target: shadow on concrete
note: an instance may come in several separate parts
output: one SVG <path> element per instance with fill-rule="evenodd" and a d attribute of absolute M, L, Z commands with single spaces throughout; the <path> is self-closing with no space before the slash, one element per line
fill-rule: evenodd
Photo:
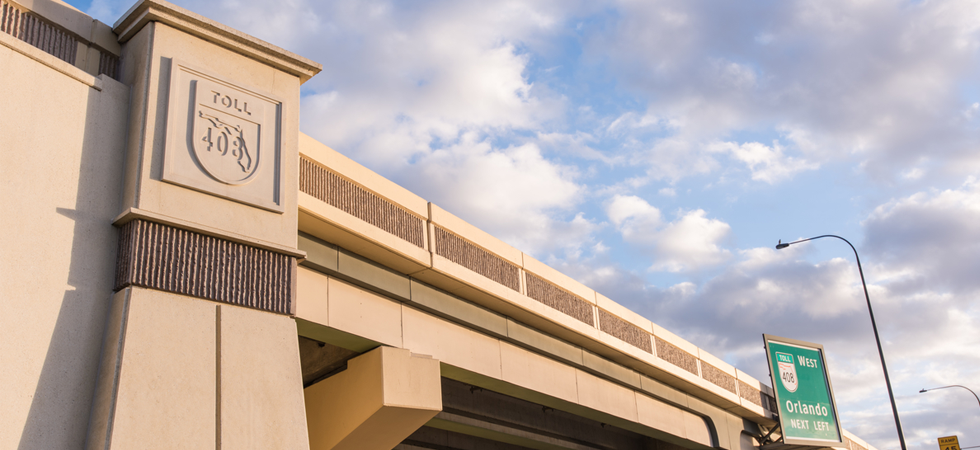
<path fill-rule="evenodd" d="M 84 137 L 81 144 L 76 202 L 73 209 L 59 208 L 52 212 L 73 220 L 74 226 L 70 257 L 67 285 L 32 401 L 28 417 L 19 442 L 18 450 L 81 449 L 85 444 L 107 313 L 113 287 L 118 231 L 111 223 L 120 210 L 120 192 L 123 185 L 126 133 L 128 127 L 129 87 L 102 75 L 103 90 L 89 89 L 86 112 L 77 116 L 84 122 Z M 78 151 L 77 148 L 32 149 L 55 157 L 62 152 Z M 39 267 L 45 267 L 44 260 L 64 256 L 38 254 Z"/>

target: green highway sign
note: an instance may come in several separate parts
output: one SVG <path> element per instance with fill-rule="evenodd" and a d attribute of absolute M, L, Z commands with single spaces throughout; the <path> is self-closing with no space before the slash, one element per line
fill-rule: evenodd
<path fill-rule="evenodd" d="M 822 345 L 763 334 L 766 348 L 784 443 L 795 445 L 808 445 L 828 447 L 833 443 L 843 443 L 841 427 Z"/>

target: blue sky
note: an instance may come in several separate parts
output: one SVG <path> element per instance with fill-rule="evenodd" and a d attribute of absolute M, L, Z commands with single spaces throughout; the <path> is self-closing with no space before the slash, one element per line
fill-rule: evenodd
<path fill-rule="evenodd" d="M 980 412 L 969 393 L 951 389 L 918 395 L 919 388 L 960 383 L 980 391 L 980 180 L 980 5 L 977 1 L 809 0 L 714 2 L 694 0 L 609 1 L 389 2 L 223 1 L 204 3 L 177 1 L 179 5 L 324 64 L 324 71 L 303 86 L 301 130 L 491 233 L 563 271 L 760 379 L 768 379 L 760 334 L 767 333 L 825 344 L 844 426 L 881 449 L 898 447 L 854 258 L 845 243 L 825 239 L 776 252 L 776 241 L 838 233 L 854 242 L 861 254 L 907 437 L 913 449 L 935 449 L 936 437 L 957 434 L 963 446 L 980 445 Z M 96 0 L 73 5 L 110 24 L 131 5 L 127 2 Z"/>

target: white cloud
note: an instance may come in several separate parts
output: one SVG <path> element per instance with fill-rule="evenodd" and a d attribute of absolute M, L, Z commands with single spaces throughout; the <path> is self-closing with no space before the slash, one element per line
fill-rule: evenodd
<path fill-rule="evenodd" d="M 718 161 L 708 153 L 698 139 L 689 139 L 681 137 L 670 137 L 657 140 L 650 147 L 639 150 L 636 162 L 648 165 L 647 177 L 657 180 L 667 180 L 673 182 L 690 176 L 710 173 L 721 167 Z"/>
<path fill-rule="evenodd" d="M 730 225 L 719 220 L 706 218 L 706 212 L 699 209 L 694 211 L 684 212 L 678 220 L 669 224 L 656 234 L 656 246 L 658 250 L 658 259 L 650 269 L 674 272 L 688 271 L 708 267 L 715 266 L 728 260 L 731 255 L 729 251 L 721 247 L 720 243 L 730 235 Z"/>
<path fill-rule="evenodd" d="M 554 132 L 548 133 L 538 133 L 535 142 L 544 149 L 549 149 L 560 156 L 563 155 L 569 155 L 589 160 L 595 160 L 600 161 L 608 165 L 613 165 L 621 163 L 623 159 L 621 156 L 610 155 L 593 148 L 589 145 L 597 140 L 590 134 L 579 131 L 573 134 L 561 133 Z"/>
<path fill-rule="evenodd" d="M 539 149 L 533 144 L 497 149 L 485 140 L 480 141 L 475 133 L 467 133 L 457 144 L 425 154 L 405 176 L 410 176 L 418 194 L 430 199 L 441 199 L 440 206 L 482 228 L 514 246 L 530 253 L 562 249 L 575 251 L 582 245 L 587 244 L 596 225 L 579 214 L 567 220 L 556 219 L 558 213 L 571 211 L 582 199 L 582 188 L 574 182 L 575 173 L 573 169 L 554 164 L 543 158 Z"/>
<path fill-rule="evenodd" d="M 976 77 L 977 50 L 980 46 L 980 4 L 956 0 L 909 3 L 890 0 L 855 1 L 793 1 L 776 4 L 746 3 L 719 6 L 716 2 L 670 0 L 656 3 L 624 2 L 617 4 L 618 13 L 586 36 L 586 60 L 610 66 L 624 87 L 648 100 L 643 116 L 668 118 L 675 128 L 661 138 L 669 141 L 712 142 L 742 131 L 787 130 L 809 139 L 805 146 L 789 138 L 792 150 L 803 152 L 796 163 L 805 166 L 855 158 L 864 161 L 863 168 L 875 178 L 901 179 L 905 166 L 923 156 L 940 156 L 937 169 L 923 175 L 933 177 L 967 173 L 980 167 L 977 151 L 980 139 L 971 120 L 976 99 L 959 88 Z M 667 156 L 667 170 L 656 166 L 651 171 L 672 179 L 706 173 L 702 170 L 687 170 L 706 158 L 695 144 L 684 153 L 686 164 Z M 787 171 L 753 171 L 753 176 L 771 179 Z M 660 166 L 664 151 L 653 151 L 647 164 Z M 700 166 L 704 170 L 715 171 L 719 166 Z M 627 113 L 620 119 L 637 121 Z M 643 147 L 656 150 L 657 144 Z"/>
<path fill-rule="evenodd" d="M 957 189 L 920 192 L 906 197 L 893 200 L 877 207 L 863 223 L 867 231 L 866 246 L 872 255 L 886 263 L 893 270 L 907 274 L 890 283 L 901 289 L 918 289 L 918 285 L 923 282 L 959 293 L 980 292 L 980 280 L 976 276 L 980 268 L 980 208 L 980 182 L 971 177 Z"/>
<path fill-rule="evenodd" d="M 637 234 L 641 233 L 645 228 L 656 228 L 660 226 L 661 222 L 661 215 L 659 210 L 651 205 L 641 198 L 634 196 L 617 195 L 606 205 L 606 212 L 611 221 L 625 234 L 632 238 Z"/>
<path fill-rule="evenodd" d="M 650 269 L 672 272 L 690 272 L 717 265 L 728 260 L 731 255 L 729 250 L 722 248 L 720 244 L 730 236 L 730 226 L 722 221 L 707 218 L 704 210 L 679 211 L 677 220 L 670 222 L 664 222 L 660 211 L 641 198 L 634 196 L 616 195 L 606 205 L 606 213 L 626 242 L 640 245 L 647 248 L 653 259 Z"/>
<path fill-rule="evenodd" d="M 709 146 L 710 151 L 729 153 L 736 159 L 746 164 L 752 173 L 751 179 L 773 184 L 790 178 L 797 173 L 806 170 L 817 170 L 818 165 L 805 160 L 786 156 L 783 152 L 784 148 L 775 141 L 772 147 L 756 142 L 739 144 L 732 142 L 717 142 Z"/>

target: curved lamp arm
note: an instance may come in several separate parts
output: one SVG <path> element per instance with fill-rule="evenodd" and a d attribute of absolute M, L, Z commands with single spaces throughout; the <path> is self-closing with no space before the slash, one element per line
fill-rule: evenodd
<path fill-rule="evenodd" d="M 932 390 L 943 389 L 949 388 L 956 387 L 962 388 L 968 390 L 977 400 L 980 406 L 980 397 L 975 392 L 968 388 L 964 386 L 960 385 L 948 385 L 950 386 L 945 386 L 926 389 L 921 389 L 918 393 L 924 393 Z"/>
<path fill-rule="evenodd" d="M 775 247 L 777 250 L 785 248 L 791 245 L 822 238 L 830 237 L 840 239 L 849 245 L 853 252 L 856 260 L 867 304 L 881 363 L 892 408 L 899 439 L 902 450 L 907 450 L 906 444 L 892 388 L 889 377 L 872 307 L 862 268 L 858 254 L 854 246 L 845 238 L 835 235 L 822 235 L 818 236 L 786 243 L 779 242 Z"/>

